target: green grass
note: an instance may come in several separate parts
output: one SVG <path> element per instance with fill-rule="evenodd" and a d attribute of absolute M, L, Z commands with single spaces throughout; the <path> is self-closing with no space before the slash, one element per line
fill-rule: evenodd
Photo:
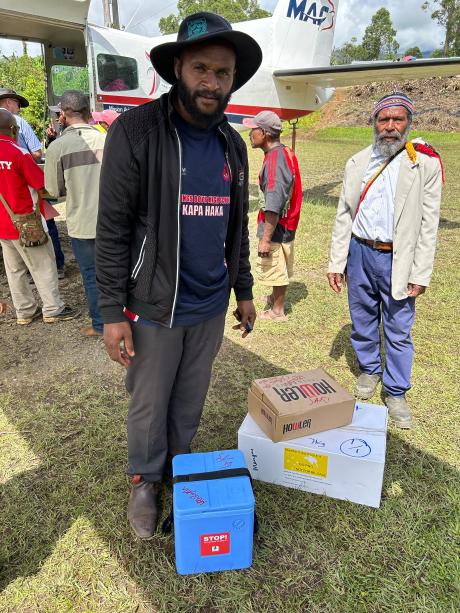
<path fill-rule="evenodd" d="M 320 120 L 321 116 L 321 111 L 315 111 L 300 118 L 296 124 L 297 129 L 305 132 L 310 130 Z M 290 129 L 290 125 L 288 121 L 283 121 L 283 131 L 286 132 Z"/>
<path fill-rule="evenodd" d="M 18 364 L 6 373 L 0 392 L 0 581 L 0 609 L 1 613 L 227 612 L 389 613 L 454 612 L 460 609 L 459 527 L 458 372 L 458 263 L 460 215 L 458 196 L 459 161 L 457 144 L 444 135 L 435 135 L 445 162 L 448 182 L 444 191 L 438 250 L 432 286 L 419 300 L 413 335 L 416 351 L 410 402 L 417 423 L 412 431 L 389 430 L 382 504 L 378 510 L 258 482 L 254 485 L 261 530 L 255 542 L 253 567 L 249 570 L 179 578 L 175 571 L 173 538 L 159 535 L 145 544 L 132 539 L 125 518 L 128 488 L 124 474 L 126 458 L 125 424 L 127 401 L 120 370 L 105 358 L 101 345 L 79 340 L 59 345 L 52 353 L 42 346 L 39 363 L 18 355 Z M 231 330 L 232 318 L 228 317 L 225 340 L 215 366 L 201 426 L 194 443 L 195 451 L 236 447 L 236 433 L 245 414 L 247 388 L 252 378 L 323 366 L 351 391 L 357 367 L 349 343 L 350 327 L 346 296 L 337 297 L 328 288 L 325 276 L 332 223 L 346 159 L 369 142 L 368 132 L 342 129 L 327 138 L 324 130 L 311 141 L 297 140 L 305 194 L 301 223 L 296 242 L 296 274 L 288 294 L 290 320 L 284 323 L 261 322 L 245 341 Z M 253 184 L 261 161 L 261 151 L 250 151 Z M 252 254 L 255 250 L 256 210 L 251 213 Z M 264 289 L 256 284 L 255 296 L 262 296 Z M 171 501 L 165 493 L 164 515 Z M 4 334 L 15 335 L 15 329 L 6 328 Z M 381 403 L 379 392 L 371 401 Z"/>
<path fill-rule="evenodd" d="M 330 141 L 355 142 L 363 140 L 369 143 L 373 138 L 373 127 L 354 127 L 350 128 L 346 127 L 337 126 L 320 129 L 315 137 L 321 141 Z M 446 133 L 431 131 L 417 130 L 413 130 L 410 135 L 411 138 L 422 137 L 431 144 L 438 146 L 445 144 L 449 144 L 460 143 L 460 134 L 456 132 Z"/>

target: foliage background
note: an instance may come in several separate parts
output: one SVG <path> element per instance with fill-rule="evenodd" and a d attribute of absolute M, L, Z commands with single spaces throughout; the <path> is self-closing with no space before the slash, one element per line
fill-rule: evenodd
<path fill-rule="evenodd" d="M 187 16 L 196 12 L 204 11 L 208 11 L 216 13 L 224 17 L 229 21 L 233 23 L 248 20 L 268 17 L 272 14 L 258 6 L 258 0 L 179 0 L 177 4 L 178 14 L 171 14 L 160 19 L 159 24 L 161 34 L 168 34 L 177 32 L 181 21 Z"/>
<path fill-rule="evenodd" d="M 29 106 L 21 110 L 21 114 L 32 127 L 39 139 L 43 139 L 45 125 L 47 121 L 48 113 L 46 91 L 46 76 L 42 57 L 32 57 L 25 55 L 8 57 L 4 56 L 0 57 L 0 87 L 12 89 L 29 100 Z M 52 69 L 51 75 L 53 90 L 57 96 L 61 96 L 64 91 L 70 89 L 75 89 L 88 92 L 88 72 L 86 68 L 65 65 L 61 66 L 55 65 Z"/>
<path fill-rule="evenodd" d="M 43 61 L 41 57 L 30 57 L 26 54 L 19 57 L 15 56 L 8 58 L 3 55 L 0 59 L 0 87 L 12 89 L 26 98 L 29 102 L 29 106 L 21 111 L 21 115 L 26 119 L 32 127 L 40 140 L 43 138 L 43 132 L 45 117 L 45 77 Z"/>

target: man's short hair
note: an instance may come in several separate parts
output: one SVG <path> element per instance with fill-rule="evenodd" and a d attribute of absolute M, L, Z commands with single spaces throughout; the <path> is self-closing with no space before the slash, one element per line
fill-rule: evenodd
<path fill-rule="evenodd" d="M 90 111 L 89 97 L 84 92 L 77 90 L 68 90 L 63 93 L 60 104 L 61 111 L 69 111 L 83 115 L 89 115 Z"/>

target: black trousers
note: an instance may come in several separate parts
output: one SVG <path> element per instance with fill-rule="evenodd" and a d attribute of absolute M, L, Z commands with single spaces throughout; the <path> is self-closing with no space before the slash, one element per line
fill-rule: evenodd
<path fill-rule="evenodd" d="M 146 481 L 160 481 L 167 455 L 187 453 L 198 428 L 211 376 L 212 365 L 221 345 L 225 321 L 225 312 L 207 321 L 190 327 L 165 328 L 158 326 L 148 326 L 137 323 L 131 323 L 135 355 L 128 369 L 126 380 L 126 387 L 131 397 L 127 420 L 128 438 L 128 475 L 141 474 Z"/>

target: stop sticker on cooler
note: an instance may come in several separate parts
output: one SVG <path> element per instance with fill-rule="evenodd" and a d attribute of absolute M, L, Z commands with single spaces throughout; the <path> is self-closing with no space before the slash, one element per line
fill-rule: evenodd
<path fill-rule="evenodd" d="M 200 535 L 200 555 L 203 556 L 226 554 L 230 553 L 230 533 L 228 532 L 221 533 Z"/>

